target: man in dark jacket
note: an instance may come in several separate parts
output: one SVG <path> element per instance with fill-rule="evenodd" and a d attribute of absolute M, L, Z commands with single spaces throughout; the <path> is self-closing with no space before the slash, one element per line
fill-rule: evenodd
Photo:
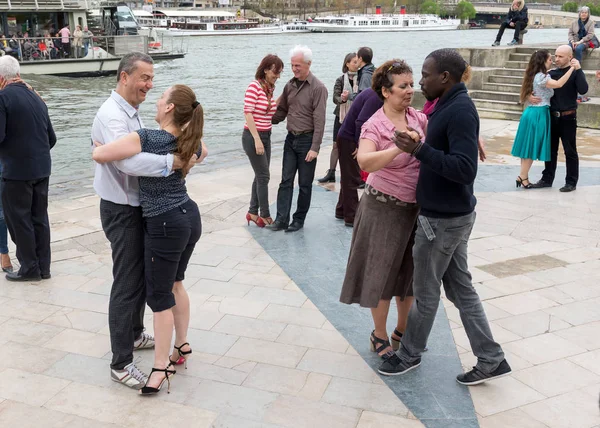
<path fill-rule="evenodd" d="M 495 41 L 492 46 L 499 46 L 501 39 L 506 28 L 510 27 L 515 29 L 513 39 L 508 45 L 516 45 L 518 44 L 520 32 L 525 29 L 528 23 L 528 10 L 524 3 L 524 0 L 514 0 L 510 8 L 507 16 L 505 20 L 501 25 Z"/>
<path fill-rule="evenodd" d="M 371 87 L 371 82 L 375 67 L 372 63 L 373 53 L 372 49 L 368 47 L 362 47 L 358 49 L 357 55 L 359 63 L 358 78 L 359 80 L 357 93 L 352 95 L 356 96 L 362 91 L 366 89 Z"/>
<path fill-rule="evenodd" d="M 41 98 L 21 80 L 19 63 L 12 56 L 0 57 L 0 161 L 2 165 L 2 201 L 7 225 L 12 239 L 16 246 L 16 254 L 21 266 L 19 272 L 7 273 L 6 278 L 12 281 L 36 281 L 50 278 L 50 230 L 47 211 L 49 178 L 51 171 L 51 160 L 50 149 L 56 144 L 56 137 L 48 113 L 47 107 Z"/>
<path fill-rule="evenodd" d="M 406 332 L 402 338 L 400 351 L 384 362 L 378 371 L 385 375 L 400 375 L 418 367 L 434 322 L 440 300 L 442 281 L 446 296 L 458 309 L 473 351 L 479 361 L 471 371 L 457 376 L 457 382 L 466 385 L 475 385 L 510 373 L 511 369 L 505 359 L 501 346 L 494 341 L 488 320 L 477 292 L 473 286 L 468 267 L 467 243 L 474 224 L 476 199 L 473 193 L 473 184 L 477 174 L 479 122 L 478 113 L 461 78 L 467 65 L 458 52 L 451 49 L 441 49 L 431 53 L 424 62 L 420 84 L 424 96 L 429 100 L 440 98 L 429 118 L 427 129 L 427 142 L 415 141 L 406 133 L 400 133 L 395 140 L 397 147 L 421 161 L 416 194 L 421 210 L 418 219 L 413 251 L 414 267 L 413 289 L 415 301 L 410 310 Z"/>

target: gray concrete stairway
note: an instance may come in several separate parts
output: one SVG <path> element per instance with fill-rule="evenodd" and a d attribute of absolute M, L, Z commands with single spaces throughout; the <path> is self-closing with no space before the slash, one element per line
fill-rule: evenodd
<path fill-rule="evenodd" d="M 519 121 L 524 107 L 520 103 L 520 91 L 523 78 L 527 64 L 531 55 L 531 48 L 526 48 L 518 47 L 514 53 L 510 53 L 509 59 L 505 64 L 505 68 L 497 68 L 490 71 L 484 79 L 481 89 L 476 89 L 470 90 L 470 94 L 478 110 L 480 117 L 485 118 L 513 120 Z"/>

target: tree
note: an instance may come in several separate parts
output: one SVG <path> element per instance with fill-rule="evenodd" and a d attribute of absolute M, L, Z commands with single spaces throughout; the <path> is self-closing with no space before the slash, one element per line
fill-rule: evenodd
<path fill-rule="evenodd" d="M 440 8 L 437 2 L 430 0 L 428 0 L 421 4 L 420 11 L 422 14 L 426 14 L 439 15 L 440 11 Z"/>
<path fill-rule="evenodd" d="M 567 2 L 565 3 L 564 3 L 561 9 L 562 11 L 569 12 L 577 12 L 578 10 L 578 4 L 574 2 Z"/>
<path fill-rule="evenodd" d="M 469 1 L 462 0 L 456 5 L 455 12 L 459 19 L 463 20 L 468 20 L 474 18 L 476 15 L 476 11 L 473 5 Z"/>
<path fill-rule="evenodd" d="M 585 5 L 590 8 L 590 14 L 593 15 L 598 15 L 599 12 L 600 14 L 600 6 L 596 4 L 588 3 Z"/>

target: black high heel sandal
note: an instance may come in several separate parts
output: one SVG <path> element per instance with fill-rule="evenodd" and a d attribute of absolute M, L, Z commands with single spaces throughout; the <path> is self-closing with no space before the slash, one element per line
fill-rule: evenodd
<path fill-rule="evenodd" d="M 164 369 L 152 368 L 152 369 L 145 386 L 141 388 L 141 395 L 152 395 L 156 394 L 160 391 L 163 386 L 166 380 L 168 385 L 167 389 L 167 393 L 170 393 L 170 375 L 176 374 L 176 370 L 169 370 L 168 367 Z M 165 376 L 159 385 L 158 388 L 152 387 L 147 386 L 148 383 L 153 373 L 157 372 L 164 372 Z"/>
<path fill-rule="evenodd" d="M 175 361 L 174 361 L 169 358 L 171 365 L 179 365 L 184 364 L 184 368 L 187 369 L 187 359 L 186 355 L 188 355 L 192 354 L 192 352 L 191 345 L 187 342 L 178 347 L 174 345 L 174 349 L 176 349 L 177 350 L 179 354 L 179 358 Z M 185 345 L 190 346 L 190 350 L 188 351 L 182 351 L 182 349 Z"/>
<path fill-rule="evenodd" d="M 375 352 L 379 354 L 381 352 L 385 349 L 391 346 L 389 341 L 381 339 L 375 336 L 374 331 L 370 335 L 370 348 L 371 352 Z M 390 355 L 394 355 L 392 351 L 390 351 L 387 354 L 379 355 L 383 360 L 389 359 Z"/>
<path fill-rule="evenodd" d="M 516 187 L 518 188 L 522 186 L 524 189 L 528 189 L 532 187 L 532 185 L 530 182 L 526 185 L 522 183 L 526 181 L 529 182 L 528 177 L 524 178 L 521 178 L 519 175 L 516 180 Z"/>

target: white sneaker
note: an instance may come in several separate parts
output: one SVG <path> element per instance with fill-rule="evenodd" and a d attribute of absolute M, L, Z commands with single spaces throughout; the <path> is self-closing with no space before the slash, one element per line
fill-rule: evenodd
<path fill-rule="evenodd" d="M 155 347 L 155 342 L 154 337 L 150 335 L 144 332 L 143 332 L 140 337 L 136 340 L 134 342 L 134 350 L 145 349 L 151 349 Z"/>
<path fill-rule="evenodd" d="M 121 383 L 129 387 L 137 390 L 142 388 L 146 383 L 148 379 L 148 376 L 136 367 L 134 363 L 132 362 L 123 369 L 121 370 L 111 369 L 111 379 L 115 382 Z"/>

